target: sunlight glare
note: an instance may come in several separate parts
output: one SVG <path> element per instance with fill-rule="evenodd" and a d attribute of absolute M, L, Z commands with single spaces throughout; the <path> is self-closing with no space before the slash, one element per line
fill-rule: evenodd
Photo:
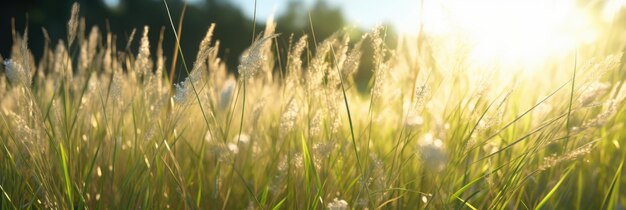
<path fill-rule="evenodd" d="M 588 14 L 578 7 L 574 1 L 544 1 L 538 0 L 518 1 L 478 0 L 473 1 L 453 0 L 441 1 L 438 6 L 431 6 L 430 10 L 436 9 L 440 14 L 431 15 L 425 17 L 426 32 L 442 32 L 441 28 L 442 20 L 436 16 L 445 16 L 447 25 L 451 28 L 448 32 L 455 31 L 463 36 L 471 47 L 470 59 L 475 62 L 486 64 L 496 62 L 509 65 L 522 64 L 536 64 L 541 63 L 554 56 L 560 56 L 574 51 L 577 46 L 594 41 L 596 37 L 596 30 Z M 428 25 L 429 18 L 433 21 Z"/>

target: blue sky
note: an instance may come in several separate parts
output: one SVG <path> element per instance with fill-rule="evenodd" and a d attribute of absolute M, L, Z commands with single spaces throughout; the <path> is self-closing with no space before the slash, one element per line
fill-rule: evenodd
<path fill-rule="evenodd" d="M 414 33 L 418 30 L 419 16 L 420 0 L 326 0 L 326 2 L 333 6 L 338 7 L 341 9 L 348 22 L 359 27 L 367 29 L 374 27 L 378 24 L 387 23 L 391 23 L 402 32 Z M 279 15 L 284 13 L 290 0 L 257 0 L 257 20 L 264 21 L 272 14 Z M 241 8 L 248 17 L 252 18 L 254 10 L 254 0 L 228 0 Z M 302 2 L 309 6 L 313 5 L 316 0 L 294 0 Z M 103 0 L 106 4 L 113 5 L 118 4 L 120 0 Z M 200 3 L 204 0 L 187 0 L 191 3 Z"/>
<path fill-rule="evenodd" d="M 419 0 L 389 0 L 385 1 L 381 0 L 326 0 L 329 4 L 340 8 L 350 23 L 354 24 L 360 27 L 367 28 L 371 28 L 378 24 L 387 22 L 406 32 L 412 32 L 417 31 L 417 26 L 419 15 Z M 290 0 L 257 0 L 257 18 L 264 20 L 274 12 L 277 15 L 282 14 L 286 10 L 287 4 Z M 230 0 L 236 5 L 240 6 L 245 13 L 251 17 L 254 10 L 254 0 Z M 316 0 L 296 0 L 303 2 L 308 5 L 313 5 Z"/>
<path fill-rule="evenodd" d="M 507 19 L 500 16 L 507 16 L 506 11 L 494 5 L 503 5 L 520 4 L 524 6 L 532 6 L 522 11 L 513 10 L 513 12 L 522 12 L 529 14 L 538 15 L 532 10 L 544 8 L 553 8 L 550 4 L 561 3 L 572 3 L 572 0 L 450 0 L 330 0 L 324 0 L 331 5 L 340 8 L 350 24 L 366 29 L 370 29 L 380 23 L 391 23 L 400 33 L 416 34 L 419 28 L 420 18 L 420 2 L 424 1 L 425 10 L 423 16 L 425 23 L 425 30 L 434 33 L 446 31 L 449 26 L 450 17 L 458 22 L 462 22 L 483 16 L 495 15 L 496 19 Z M 285 12 L 289 1 L 297 1 L 302 2 L 309 6 L 313 5 L 317 0 L 257 0 L 257 21 L 264 21 L 272 14 L 279 16 Z M 603 12 L 603 17 L 609 19 L 620 9 L 626 5 L 626 0 L 606 0 L 607 4 Z M 241 8 L 248 17 L 253 18 L 255 0 L 226 0 Z M 115 4 L 121 0 L 103 0 L 109 4 Z M 200 3 L 205 0 L 187 0 L 191 3 Z M 515 18 L 527 18 L 525 14 Z M 549 14 L 539 14 L 544 16 Z"/>

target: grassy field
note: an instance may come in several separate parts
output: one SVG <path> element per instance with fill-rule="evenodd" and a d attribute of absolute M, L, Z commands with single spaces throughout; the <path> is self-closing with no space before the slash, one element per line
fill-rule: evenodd
<path fill-rule="evenodd" d="M 46 42 L 44 57 L 36 63 L 27 45 L 27 32 L 15 33 L 11 57 L 2 59 L 0 88 L 0 209 L 316 209 L 624 209 L 626 194 L 620 187 L 626 180 L 622 173 L 626 141 L 624 105 L 626 90 L 622 53 L 589 49 L 538 65 L 523 67 L 474 64 L 462 47 L 447 39 L 400 39 L 396 48 L 387 47 L 385 28 L 376 28 L 353 43 L 343 30 L 311 47 L 307 43 L 312 36 L 293 37 L 285 60 L 275 55 L 279 46 L 274 43 L 277 34 L 271 21 L 241 58 L 236 76 L 229 72 L 218 55 L 219 41 L 211 39 L 214 25 L 209 28 L 196 56 L 182 55 L 180 61 L 190 76 L 182 83 L 172 84 L 160 43 L 148 43 L 148 26 L 137 31 L 137 39 L 130 38 L 127 43 L 139 42 L 139 49 L 119 48 L 114 43 L 121 37 L 80 26 L 77 7 L 68 24 L 67 40 Z M 364 59 L 372 62 L 372 76 L 365 91 L 360 91 L 355 75 Z M 156 53 L 150 51 L 150 44 L 158 44 Z"/>

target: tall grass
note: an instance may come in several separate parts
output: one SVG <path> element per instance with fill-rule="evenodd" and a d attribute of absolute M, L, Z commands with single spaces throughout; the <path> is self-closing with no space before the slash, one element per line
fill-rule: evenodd
<path fill-rule="evenodd" d="M 346 32 L 341 31 L 318 43 L 313 52 L 307 44 L 308 36 L 291 39 L 283 76 L 274 76 L 282 73 L 277 48 L 271 48 L 276 36 L 271 19 L 262 35 L 255 36 L 252 46 L 242 55 L 237 71 L 229 71 L 219 56 L 220 44 L 212 39 L 213 24 L 202 42 L 185 81 L 173 85 L 167 76 L 161 42 L 155 55 L 151 53 L 148 38 L 152 33 L 147 26 L 143 28 L 139 49 L 118 49 L 115 44 L 118 37 L 112 33 L 103 34 L 94 26 L 87 35 L 76 6 L 68 25 L 68 39 L 56 41 L 56 48 L 48 39 L 42 60 L 36 62 L 27 46 L 28 33 L 15 33 L 11 56 L 3 61 L 0 83 L 0 209 L 40 208 L 73 209 L 244 209 L 376 209 L 570 209 L 623 208 L 626 198 L 619 188 L 625 181 L 621 174 L 624 157 L 624 103 L 626 88 L 620 67 L 621 54 L 604 55 L 590 50 L 588 58 L 556 60 L 531 72 L 519 72 L 473 65 L 461 46 L 450 48 L 447 39 L 421 39 L 418 50 L 410 38 L 401 39 L 396 49 L 385 45 L 385 28 L 377 28 L 352 44 Z M 373 75 L 366 92 L 358 91 L 355 76 L 363 61 L 372 61 Z M 181 64 L 188 65 L 182 55 Z"/>

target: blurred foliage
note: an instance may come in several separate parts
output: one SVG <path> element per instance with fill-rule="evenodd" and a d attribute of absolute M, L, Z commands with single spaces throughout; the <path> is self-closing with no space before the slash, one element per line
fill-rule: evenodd
<path fill-rule="evenodd" d="M 253 31 L 253 20 L 249 19 L 238 7 L 226 0 L 207 0 L 198 4 L 188 5 L 185 12 L 180 41 L 182 51 L 188 64 L 192 63 L 200 42 L 211 23 L 216 23 L 216 28 L 214 34 L 215 40 L 219 40 L 221 44 L 220 55 L 226 62 L 231 71 L 236 71 L 239 55 L 249 46 Z M 165 29 L 163 45 L 168 69 L 171 64 L 176 42 L 164 3 L 160 0 L 122 0 L 117 7 L 109 7 L 102 1 L 77 0 L 81 7 L 80 15 L 84 17 L 87 32 L 91 30 L 91 26 L 98 26 L 102 33 L 111 32 L 116 35 L 118 50 L 124 50 L 133 29 L 141 30 L 142 26 L 146 25 L 151 28 L 149 36 L 152 50 L 156 50 L 161 27 Z M 25 0 L 23 1 L 9 1 L 1 8 L 0 43 L 0 53 L 5 57 L 9 57 L 12 40 L 10 32 L 14 26 L 16 30 L 21 33 L 28 27 L 29 45 L 37 60 L 42 56 L 45 39 L 42 28 L 47 30 L 53 45 L 59 40 L 66 37 L 66 23 L 69 18 L 71 5 L 74 1 L 40 0 Z M 314 31 L 316 40 L 323 40 L 345 27 L 347 22 L 340 9 L 322 1 L 316 1 L 310 9 L 300 1 L 289 1 L 287 12 L 283 14 L 277 14 L 277 32 L 281 34 L 277 43 L 282 59 L 286 54 L 292 33 L 296 38 Z M 178 27 L 178 22 L 184 7 L 184 1 L 170 0 L 168 3 L 175 27 Z M 182 69 L 182 62 L 178 62 L 176 80 L 180 81 L 187 75 Z M 351 40 L 356 40 L 364 33 L 360 30 L 352 28 L 350 32 Z M 129 51 L 136 54 L 139 33 L 137 33 Z M 265 23 L 257 20 L 256 35 L 261 33 Z M 310 38 L 309 50 L 314 50 L 314 41 Z M 312 27 L 309 21 L 313 22 Z"/>

